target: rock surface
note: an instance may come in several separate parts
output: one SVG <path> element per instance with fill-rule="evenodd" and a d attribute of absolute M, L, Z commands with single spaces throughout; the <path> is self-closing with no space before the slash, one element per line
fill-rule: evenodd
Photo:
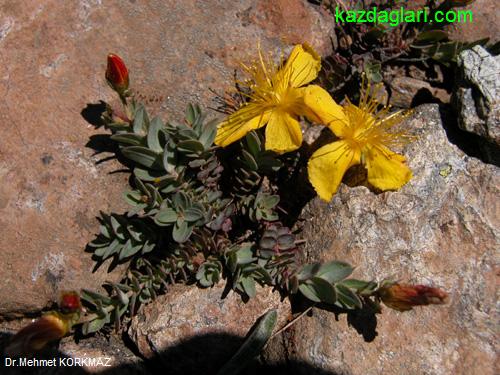
<path fill-rule="evenodd" d="M 458 66 L 461 76 L 461 81 L 456 91 L 455 104 L 459 113 L 459 127 L 465 130 L 479 135 L 487 140 L 500 146 L 500 56 L 495 57 L 491 55 L 481 46 L 475 46 L 471 50 L 467 50 L 461 53 L 458 58 Z"/>
<path fill-rule="evenodd" d="M 494 374 L 499 333 L 498 316 L 498 264 L 500 245 L 500 169 L 467 156 L 448 141 L 442 127 L 438 105 L 426 105 L 417 108 L 415 115 L 406 125 L 419 138 L 403 150 L 415 177 L 399 191 L 376 194 L 363 187 L 350 188 L 343 185 L 330 204 L 315 199 L 304 208 L 306 251 L 309 260 L 345 260 L 357 266 L 354 277 L 369 279 L 395 278 L 406 282 L 430 284 L 443 288 L 451 294 L 449 305 L 418 308 L 404 314 L 385 308 L 378 321 L 361 319 L 363 335 L 357 333 L 342 314 L 337 322 L 333 313 L 315 309 L 312 317 L 302 319 L 289 330 L 281 340 L 275 339 L 266 354 L 269 360 L 302 360 L 337 374 L 363 375 L 368 374 L 436 374 Z M 355 325 L 351 316 L 349 322 Z"/>
<path fill-rule="evenodd" d="M 3 279 L 0 295 L 0 318 L 39 310 L 56 300 L 60 289 L 98 288 L 105 279 L 119 278 L 121 274 L 107 275 L 105 266 L 96 274 L 90 274 L 94 264 L 83 248 L 97 230 L 98 210 L 119 212 L 126 209 L 120 195 L 127 182 L 127 174 L 108 174 L 121 167 L 114 161 L 96 164 L 103 157 L 84 145 L 98 132 L 79 114 L 90 102 L 111 101 L 114 95 L 103 80 L 107 53 L 114 52 L 122 55 L 130 69 L 132 86 L 153 110 L 178 116 L 190 100 L 213 106 L 210 88 L 222 92 L 231 85 L 233 70 L 240 60 L 254 59 L 259 39 L 264 50 L 285 47 L 284 42 L 310 41 L 322 53 L 327 53 L 330 45 L 327 30 L 334 25 L 326 14 L 302 0 L 281 1 L 275 8 L 266 1 L 148 1 L 104 2 L 100 0 L 58 1 L 6 1 L 0 2 L 0 170 L 0 273 Z M 264 19 L 259 18 L 261 8 L 269 10 Z M 289 27 L 279 28 L 284 19 Z M 86 118 L 91 119 L 93 112 L 89 110 Z"/>
<path fill-rule="evenodd" d="M 450 97 L 446 90 L 434 87 L 429 83 L 425 81 L 409 77 L 397 77 L 390 81 L 391 95 L 390 101 L 391 105 L 402 108 L 411 108 L 417 95 L 431 96 L 431 97 L 435 98 L 443 103 L 449 103 Z"/>
<path fill-rule="evenodd" d="M 472 10 L 473 18 L 472 22 L 456 22 L 444 27 L 449 33 L 451 39 L 466 42 L 473 42 L 485 38 L 489 38 L 492 43 L 500 41 L 500 12 L 498 12 L 498 4 L 497 0 L 475 0 L 475 1 L 464 7 L 455 8 L 455 12 Z"/>
<path fill-rule="evenodd" d="M 241 345 L 244 338 L 257 319 L 270 309 L 278 309 L 278 319 L 276 329 L 284 326 L 291 312 L 288 300 L 280 301 L 280 296 L 269 288 L 258 288 L 257 296 L 245 303 L 239 294 L 231 292 L 223 299 L 224 283 L 220 283 L 212 288 L 204 289 L 181 285 L 173 286 L 166 295 L 159 297 L 134 318 L 128 332 L 131 339 L 136 345 L 140 353 L 147 358 L 151 358 L 158 354 L 173 374 L 182 373 L 214 373 L 234 354 Z M 175 366 L 188 366 L 180 368 Z M 194 362 L 191 358 L 197 358 Z"/>

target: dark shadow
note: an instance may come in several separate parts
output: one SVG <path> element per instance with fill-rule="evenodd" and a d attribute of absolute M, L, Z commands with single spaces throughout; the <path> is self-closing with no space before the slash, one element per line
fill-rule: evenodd
<path fill-rule="evenodd" d="M 113 160 L 117 160 L 127 168 L 114 170 L 109 174 L 122 173 L 127 173 L 131 172 L 128 168 L 132 166 L 131 162 L 122 155 L 119 148 L 118 143 L 111 140 L 111 134 L 95 134 L 90 136 L 88 141 L 85 146 L 95 151 L 93 156 L 103 153 L 109 153 L 113 155 L 104 156 L 104 157 L 96 162 L 97 165 Z M 102 118 L 102 114 L 106 111 L 106 102 L 102 101 L 97 104 L 88 103 L 86 108 L 82 110 L 81 115 L 86 121 L 97 129 L 104 125 Z"/>
<path fill-rule="evenodd" d="M 91 136 L 85 147 L 91 148 L 95 151 L 93 156 L 98 155 L 102 153 L 111 153 L 112 155 L 105 156 L 94 164 L 98 165 L 112 160 L 118 160 L 125 168 L 116 169 L 108 174 L 125 173 L 130 173 L 130 168 L 133 168 L 133 163 L 122 155 L 119 148 L 118 144 L 111 139 L 111 134 L 96 134 Z"/>
<path fill-rule="evenodd" d="M 431 93 L 431 91 L 427 88 L 422 88 L 417 91 L 417 92 L 412 99 L 412 101 L 410 105 L 410 108 L 414 108 L 420 105 L 425 104 L 432 103 L 443 104 L 443 102 Z"/>
<path fill-rule="evenodd" d="M 454 144 L 469 156 L 477 158 L 484 162 L 498 166 L 500 166 L 500 150 L 498 146 L 487 141 L 479 135 L 462 130 L 458 126 L 458 121 L 456 112 L 448 105 L 440 105 L 439 109 L 442 121 L 443 127 L 450 142 Z"/>
<path fill-rule="evenodd" d="M 94 126 L 97 129 L 104 125 L 102 118 L 103 113 L 106 111 L 106 103 L 102 100 L 98 103 L 88 103 L 87 105 L 81 112 L 82 117 L 90 124 Z"/>
<path fill-rule="evenodd" d="M 367 300 L 362 309 L 356 310 L 346 310 L 333 305 L 321 304 L 315 307 L 331 312 L 335 315 L 337 322 L 342 314 L 346 314 L 348 324 L 355 329 L 357 333 L 363 337 L 364 341 L 368 343 L 374 341 L 378 333 L 376 329 L 377 327 L 377 311 L 371 306 L 369 301 Z"/>
<path fill-rule="evenodd" d="M 97 134 L 90 136 L 89 140 L 85 146 L 94 150 L 96 155 L 105 152 L 111 153 L 115 154 L 118 150 L 117 142 L 111 141 L 110 134 Z"/>
<path fill-rule="evenodd" d="M 65 361 L 73 361 L 68 356 L 62 353 L 54 347 L 50 347 L 38 353 L 34 356 L 18 357 L 9 357 L 4 354 L 4 351 L 9 342 L 12 333 L 0 332 L 0 373 L 3 375 L 23 375 L 25 374 L 56 375 L 89 374 L 84 368 L 77 366 L 63 366 L 69 364 Z M 27 362 L 30 359 L 45 360 L 49 361 L 55 359 L 54 364 L 58 365 L 53 367 L 32 366 L 23 365 L 14 367 L 12 364 L 14 359 L 18 362 L 24 360 L 25 357 Z M 64 365 L 59 366 L 60 362 Z"/>
<path fill-rule="evenodd" d="M 183 341 L 149 359 L 138 359 L 137 361 L 113 367 L 93 368 L 93 372 L 83 367 L 78 366 L 66 367 L 62 366 L 48 367 L 5 367 L 5 355 L 1 357 L 0 372 L 4 375 L 33 374 L 55 375 L 64 374 L 85 374 L 94 373 L 97 368 L 100 374 L 112 375 L 135 374 L 153 374 L 186 375 L 193 374 L 216 375 L 225 363 L 235 354 L 244 340 L 240 337 L 223 333 L 198 335 Z M 237 375 L 249 375 L 253 374 L 266 375 L 340 375 L 339 373 L 324 370 L 309 363 L 291 360 L 275 363 L 265 363 L 262 358 L 254 358 Z M 58 364 L 61 358 L 65 364 L 74 360 L 57 350 L 56 346 L 48 348 L 32 357 L 38 359 L 55 359 Z M 6 333 L 0 333 L 0 350 L 2 354 L 10 335 Z M 101 343 L 97 349 L 106 343 Z M 344 370 L 341 375 L 347 375 Z M 85 345 L 81 341 L 79 345 Z"/>

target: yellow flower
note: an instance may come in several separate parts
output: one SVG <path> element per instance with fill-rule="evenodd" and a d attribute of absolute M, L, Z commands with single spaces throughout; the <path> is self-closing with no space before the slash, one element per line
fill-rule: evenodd
<path fill-rule="evenodd" d="M 236 111 L 230 115 L 219 125 L 215 143 L 224 147 L 238 140 L 252 130 L 260 128 L 267 124 L 265 135 L 266 141 L 265 145 L 266 149 L 281 153 L 292 151 L 300 147 L 302 140 L 302 135 L 298 119 L 299 116 L 306 116 L 312 121 L 321 121 L 318 117 L 304 105 L 303 95 L 306 88 L 317 87 L 312 85 L 306 87 L 302 87 L 316 78 L 321 66 L 320 57 L 308 44 L 302 44 L 294 47 L 285 65 L 281 64 L 277 66 L 271 60 L 265 61 L 259 50 L 259 62 L 249 67 L 244 66 L 245 71 L 249 74 L 250 79 L 242 84 L 248 90 L 242 90 L 243 94 L 249 96 L 249 101 Z"/>
<path fill-rule="evenodd" d="M 305 89 L 315 92 L 306 92 L 304 96 L 305 104 L 312 109 L 339 139 L 339 140 L 318 149 L 311 157 L 308 163 L 308 169 L 309 179 L 319 196 L 326 201 L 330 201 L 337 190 L 346 171 L 352 166 L 359 164 L 364 165 L 367 170 L 368 182 L 375 187 L 382 190 L 393 190 L 398 189 L 408 182 L 412 176 L 411 170 L 406 166 L 404 156 L 392 152 L 389 148 L 395 146 L 404 144 L 411 138 L 403 133 L 395 131 L 394 126 L 399 124 L 408 114 L 400 112 L 388 115 L 388 107 L 378 110 L 379 104 L 372 86 L 369 83 L 363 87 L 359 107 L 348 101 L 340 114 L 337 105 L 326 91 L 322 89 L 310 88 Z"/>

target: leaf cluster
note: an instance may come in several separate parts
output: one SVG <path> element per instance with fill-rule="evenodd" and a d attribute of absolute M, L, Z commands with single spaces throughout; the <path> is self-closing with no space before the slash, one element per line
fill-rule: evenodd
<path fill-rule="evenodd" d="M 234 291 L 251 298 L 257 294 L 258 285 L 271 286 L 288 296 L 301 294 L 312 301 L 338 305 L 348 309 L 362 306 L 362 292 L 369 296 L 374 290 L 372 283 L 345 279 L 353 271 L 349 265 L 339 262 L 299 266 L 299 247 L 294 233 L 280 222 L 279 197 L 275 180 L 285 161 L 280 156 L 265 150 L 262 135 L 253 131 L 230 150 L 221 150 L 213 144 L 216 132 L 215 121 L 207 121 L 199 106 L 189 105 L 183 122 L 163 122 L 158 116 L 151 120 L 144 106 L 133 100 L 125 104 L 126 120 L 117 116 L 109 106 L 103 120 L 131 173 L 131 189 L 122 194 L 131 209 L 123 214 L 101 214 L 99 234 L 89 245 L 95 258 L 101 261 L 112 257 L 116 262 L 128 264 L 126 276 L 120 283 L 106 283 L 107 295 L 85 290 L 81 295 L 88 312 L 82 329 L 84 334 L 95 332 L 112 323 L 117 329 L 146 303 L 166 292 L 172 283 L 196 284 L 202 287 L 210 287 L 225 279 Z"/>

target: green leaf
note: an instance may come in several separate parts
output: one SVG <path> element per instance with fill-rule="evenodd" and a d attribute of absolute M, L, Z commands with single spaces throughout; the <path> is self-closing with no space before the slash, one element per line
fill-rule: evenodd
<path fill-rule="evenodd" d="M 349 279 L 339 282 L 337 285 L 341 284 L 347 287 L 355 290 L 359 293 L 363 295 L 369 295 L 373 293 L 377 288 L 377 283 L 373 281 L 368 281 L 353 279 Z"/>
<path fill-rule="evenodd" d="M 177 153 L 175 147 L 174 147 L 169 144 L 167 144 L 164 150 L 163 156 L 162 160 L 164 169 L 169 173 L 174 173 L 177 163 Z"/>
<path fill-rule="evenodd" d="M 247 165 L 250 170 L 257 171 L 258 169 L 258 165 L 252 154 L 244 149 L 241 150 L 242 155 L 244 158 Z"/>
<path fill-rule="evenodd" d="M 255 297 L 256 293 L 256 288 L 255 281 L 253 278 L 249 277 L 242 277 L 240 281 L 246 294 L 251 298 Z"/>
<path fill-rule="evenodd" d="M 133 245 L 131 239 L 129 239 L 125 244 L 121 250 L 119 254 L 119 260 L 122 260 L 127 258 L 137 253 L 142 247 L 142 245 L 140 244 Z"/>
<path fill-rule="evenodd" d="M 124 234 L 124 228 L 122 228 L 121 223 L 120 223 L 115 215 L 113 215 L 110 217 L 110 221 L 113 231 L 117 238 L 121 239 L 119 240 L 123 240 L 125 239 Z"/>
<path fill-rule="evenodd" d="M 312 301 L 317 303 L 321 302 L 321 299 L 317 294 L 312 284 L 300 283 L 298 288 L 301 293 L 307 298 Z"/>
<path fill-rule="evenodd" d="M 368 79 L 372 82 L 377 82 L 375 83 L 381 82 L 383 78 L 381 70 L 382 66 L 380 62 L 376 60 L 370 60 L 365 62 L 364 66 L 364 70 L 366 74 Z"/>
<path fill-rule="evenodd" d="M 121 144 L 130 145 L 143 145 L 143 141 L 144 137 L 140 135 L 132 133 L 126 133 L 122 134 L 115 134 L 110 137 L 111 139 L 112 140 Z"/>
<path fill-rule="evenodd" d="M 155 247 L 156 246 L 155 243 L 151 243 L 147 242 L 143 245 L 142 249 L 141 254 L 145 254 L 153 250 Z"/>
<path fill-rule="evenodd" d="M 189 124 L 193 124 L 195 122 L 197 115 L 197 111 L 196 113 L 195 108 L 190 102 L 187 106 L 186 111 L 186 116 L 185 114 L 186 120 Z"/>
<path fill-rule="evenodd" d="M 203 218 L 204 216 L 203 212 L 199 209 L 194 207 L 189 207 L 191 208 L 187 208 L 184 212 L 184 217 L 187 222 L 194 222 L 199 220 Z"/>
<path fill-rule="evenodd" d="M 238 375 L 261 351 L 270 338 L 277 322 L 277 311 L 273 309 L 264 314 L 259 320 L 250 332 L 247 338 L 243 344 L 233 357 L 220 369 L 217 375 Z"/>
<path fill-rule="evenodd" d="M 109 231 L 108 225 L 100 225 L 99 228 L 101 234 L 107 238 L 110 238 L 111 236 L 110 229 Z M 105 220 L 104 220 L 100 223 L 105 222 Z"/>
<path fill-rule="evenodd" d="M 242 244 L 240 249 L 236 252 L 236 260 L 237 264 L 241 265 L 248 264 L 254 261 L 255 259 L 252 251 L 251 244 Z"/>
<path fill-rule="evenodd" d="M 103 257 L 108 251 L 109 246 L 102 246 L 104 247 L 99 247 L 94 250 L 94 255 L 97 257 L 103 258 Z"/>
<path fill-rule="evenodd" d="M 174 207 L 175 207 L 182 210 L 187 208 L 187 207 L 191 205 L 188 197 L 184 192 L 180 191 L 179 191 L 172 197 Z"/>
<path fill-rule="evenodd" d="M 120 285 L 113 284 L 113 287 L 117 295 L 118 299 L 123 306 L 124 304 L 126 308 L 127 307 L 129 303 L 129 298 L 125 292 L 120 288 Z"/>
<path fill-rule="evenodd" d="M 135 205 L 143 203 L 142 200 L 142 195 L 139 191 L 135 190 L 131 190 L 133 191 L 124 191 L 123 193 L 123 197 L 126 202 L 131 205 L 135 206 Z"/>
<path fill-rule="evenodd" d="M 336 295 L 335 290 L 332 284 L 325 280 L 317 277 L 313 277 L 310 281 L 306 282 L 311 284 L 316 294 L 322 302 L 330 304 L 334 304 L 336 301 Z"/>
<path fill-rule="evenodd" d="M 182 221 L 182 223 L 176 222 L 176 223 L 173 228 L 172 232 L 172 236 L 174 240 L 178 243 L 182 243 L 186 241 L 189 237 L 193 231 L 193 227 L 188 225 L 187 221 Z"/>
<path fill-rule="evenodd" d="M 234 251 L 230 251 L 225 254 L 226 265 L 231 273 L 235 273 L 235 272 L 237 268 L 236 254 Z"/>
<path fill-rule="evenodd" d="M 314 302 L 322 302 L 330 304 L 334 304 L 336 300 L 336 295 L 334 287 L 329 283 L 323 279 L 314 277 L 313 278 L 305 282 L 299 284 L 299 290 L 303 295 L 309 299 Z"/>
<path fill-rule="evenodd" d="M 273 208 L 278 204 L 280 199 L 279 195 L 267 195 L 266 197 L 265 195 L 261 201 L 262 206 L 268 209 L 272 209 Z"/>
<path fill-rule="evenodd" d="M 194 140 L 186 140 L 178 143 L 177 147 L 179 151 L 184 152 L 190 153 L 194 153 L 198 154 L 203 152 L 204 151 L 204 147 L 202 143 L 198 141 Z"/>
<path fill-rule="evenodd" d="M 160 225 L 165 224 L 171 224 L 176 222 L 178 217 L 178 215 L 176 211 L 171 208 L 167 208 L 161 210 L 155 215 L 154 220 L 156 223 Z"/>
<path fill-rule="evenodd" d="M 208 123 L 204 125 L 203 131 L 199 138 L 199 141 L 204 145 L 205 149 L 206 149 L 212 146 L 217 132 L 217 122 L 215 121 L 211 121 Z"/>
<path fill-rule="evenodd" d="M 319 277 L 329 282 L 330 283 L 334 283 L 338 281 L 342 280 L 350 275 L 353 271 L 353 267 L 347 263 L 338 261 L 331 261 L 320 266 L 319 270 L 316 274 L 316 277 Z"/>
<path fill-rule="evenodd" d="M 210 287 L 217 283 L 220 279 L 220 273 L 218 267 L 221 264 L 215 264 L 207 262 L 201 265 L 196 274 L 196 278 L 203 287 Z"/>
<path fill-rule="evenodd" d="M 136 110 L 135 115 L 133 122 L 133 129 L 134 133 L 144 135 L 146 135 L 149 128 L 149 119 L 146 111 L 144 105 L 140 104 L 138 109 Z"/>
<path fill-rule="evenodd" d="M 112 304 L 113 300 L 109 297 L 89 290 L 83 289 L 82 289 L 80 293 L 80 298 L 85 301 L 95 305 L 97 301 L 100 301 L 105 304 L 108 305 Z"/>
<path fill-rule="evenodd" d="M 139 146 L 130 146 L 122 149 L 122 154 L 127 158 L 139 164 L 148 168 L 157 169 L 161 169 L 161 155 L 145 147 Z"/>
<path fill-rule="evenodd" d="M 253 273 L 258 275 L 258 277 L 254 277 L 254 279 L 264 283 L 270 286 L 274 285 L 273 284 L 273 281 L 268 271 L 265 269 L 261 267 L 258 267 Z"/>
<path fill-rule="evenodd" d="M 108 243 L 110 242 L 108 238 L 104 238 L 102 235 L 98 235 L 98 237 L 94 240 L 88 243 L 89 248 L 90 247 L 97 248 L 101 248 L 110 244 Z"/>
<path fill-rule="evenodd" d="M 307 264 L 303 266 L 299 272 L 298 271 L 297 277 L 299 281 L 307 280 L 311 278 L 316 274 L 319 269 L 321 265 L 320 263 L 313 263 L 311 264 Z"/>
<path fill-rule="evenodd" d="M 110 317 L 108 314 L 106 317 L 102 318 L 97 318 L 89 322 L 84 323 L 82 327 L 82 332 L 85 336 L 86 335 L 99 331 L 104 325 L 110 322 Z"/>
<path fill-rule="evenodd" d="M 197 139 L 198 135 L 193 129 L 185 125 L 181 124 L 174 124 L 176 125 L 171 125 L 176 128 L 175 132 L 178 138 L 186 140 L 191 139 Z"/>
<path fill-rule="evenodd" d="M 106 249 L 106 250 L 101 257 L 104 259 L 106 259 L 110 256 L 117 252 L 121 246 L 121 244 L 119 240 L 118 239 L 114 239 L 111 243 Z"/>
<path fill-rule="evenodd" d="M 159 153 L 163 151 L 163 148 L 160 142 L 160 137 L 163 133 L 160 130 L 164 128 L 164 124 L 159 117 L 155 117 L 152 121 L 148 132 L 147 139 L 148 147 L 152 150 Z"/>
<path fill-rule="evenodd" d="M 261 150 L 261 143 L 259 138 L 257 134 L 253 131 L 252 131 L 248 133 L 247 134 L 245 138 L 247 145 L 248 149 L 252 155 L 252 156 L 256 157 L 259 153 Z"/>
<path fill-rule="evenodd" d="M 358 297 L 352 290 L 345 286 L 339 283 L 339 284 L 334 285 L 337 293 L 337 297 L 340 303 L 346 307 L 351 309 L 358 308 L 362 308 L 362 302 Z"/>

